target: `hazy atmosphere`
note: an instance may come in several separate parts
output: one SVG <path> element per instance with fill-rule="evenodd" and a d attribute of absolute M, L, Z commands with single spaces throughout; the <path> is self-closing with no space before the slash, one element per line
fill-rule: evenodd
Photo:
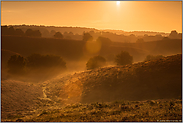
<path fill-rule="evenodd" d="M 117 122 L 182 122 L 182 1 L 38 1 L 15 1 L 1 1 L 1 121 L 4 122 Z"/>
<path fill-rule="evenodd" d="M 72 1 L 40 2 L 36 1 L 28 2 L 10 2 L 12 1 L 7 2 L 3 1 L 5 2 L 1 2 L 2 18 L 2 25 L 18 25 L 22 24 L 35 25 L 41 25 L 62 26 L 85 27 L 101 29 L 110 29 L 130 31 L 148 31 L 169 32 L 172 30 L 177 30 L 178 32 L 182 32 L 182 2 L 180 1 L 135 1 L 122 1 L 118 3 L 115 1 L 89 1 L 91 2 L 83 1 Z"/>

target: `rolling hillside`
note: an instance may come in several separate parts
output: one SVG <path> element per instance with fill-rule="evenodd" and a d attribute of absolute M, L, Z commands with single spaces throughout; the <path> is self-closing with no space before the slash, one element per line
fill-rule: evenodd
<path fill-rule="evenodd" d="M 106 67 L 98 69 L 85 71 L 86 72 L 77 73 L 73 75 L 68 77 L 67 81 L 64 81 L 64 87 L 60 82 L 62 81 L 51 81 L 47 83 L 48 91 L 47 95 L 54 100 L 54 96 L 60 97 L 61 102 L 71 103 L 74 102 L 88 103 L 95 102 L 108 102 L 116 100 L 133 100 L 131 101 L 138 100 L 158 99 L 162 99 L 181 98 L 181 91 L 182 75 L 181 71 L 182 61 L 182 55 L 182 54 L 165 57 L 162 59 L 149 61 L 147 62 L 142 62 L 130 65 L 122 66 L 110 67 Z M 54 92 L 53 96 L 50 92 Z"/>
<path fill-rule="evenodd" d="M 170 55 L 177 54 L 182 52 L 182 41 L 178 39 L 174 39 L 170 40 L 171 39 L 158 41 L 139 43 L 120 43 L 114 42 L 109 46 L 102 46 L 99 52 L 92 54 L 87 52 L 86 47 L 86 42 L 85 42 L 78 40 L 57 39 L 51 38 L 34 38 L 28 37 L 8 36 L 2 36 L 2 49 L 7 50 L 18 53 L 25 57 L 26 57 L 34 53 L 45 54 L 45 55 L 49 54 L 53 54 L 58 55 L 69 61 L 71 61 L 88 60 L 91 56 L 96 55 L 101 55 L 105 57 L 111 54 L 114 55 L 119 54 L 122 50 L 125 51 L 129 52 L 134 58 L 134 62 L 138 62 L 144 60 L 144 58 L 148 55 L 155 55 L 160 54 L 165 56 Z"/>
<path fill-rule="evenodd" d="M 2 121 L 69 121 L 142 121 L 169 120 L 181 120 L 182 116 L 182 95 L 182 54 L 176 54 L 178 55 L 168 56 L 161 59 L 144 62 L 123 66 L 106 67 L 74 73 L 62 74 L 56 78 L 39 83 L 22 82 L 18 82 L 11 80 L 2 81 Z M 70 107 L 66 106 L 71 103 Z M 115 103 L 115 105 L 113 101 L 119 101 Z M 11 100 L 7 97 L 12 97 Z"/>

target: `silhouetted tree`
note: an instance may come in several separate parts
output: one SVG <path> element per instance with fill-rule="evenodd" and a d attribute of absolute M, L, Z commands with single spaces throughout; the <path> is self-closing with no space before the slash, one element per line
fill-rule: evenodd
<path fill-rule="evenodd" d="M 45 29 L 42 34 L 43 37 L 50 37 L 50 35 L 49 31 Z"/>
<path fill-rule="evenodd" d="M 123 65 L 132 64 L 133 60 L 133 58 L 129 53 L 125 51 L 121 51 L 121 53 L 116 56 L 115 61 L 117 65 Z"/>
<path fill-rule="evenodd" d="M 69 35 L 74 35 L 73 32 L 69 32 Z"/>
<path fill-rule="evenodd" d="M 15 35 L 22 36 L 24 35 L 24 32 L 20 29 L 16 29 L 15 31 Z"/>
<path fill-rule="evenodd" d="M 65 34 L 67 37 L 68 33 L 69 32 L 64 32 L 64 36 Z"/>
<path fill-rule="evenodd" d="M 144 34 L 144 37 L 148 37 L 148 34 Z"/>
<path fill-rule="evenodd" d="M 41 33 L 39 30 L 34 30 L 33 32 L 33 36 L 36 37 L 41 37 L 42 34 Z"/>
<path fill-rule="evenodd" d="M 106 59 L 101 56 L 95 56 L 91 58 L 90 58 L 88 62 L 87 61 L 86 66 L 87 70 L 93 69 L 105 66 L 106 64 Z"/>
<path fill-rule="evenodd" d="M 179 39 L 182 39 L 182 33 L 179 33 L 178 36 Z"/>
<path fill-rule="evenodd" d="M 11 56 L 11 57 L 8 61 L 8 65 L 9 71 L 7 71 L 13 74 L 20 74 L 21 72 L 21 74 L 25 72 L 25 68 L 26 64 L 27 63 L 25 58 L 19 55 L 15 55 Z"/>
<path fill-rule="evenodd" d="M 15 30 L 13 26 L 11 26 L 8 31 L 9 31 L 9 35 L 15 35 Z"/>
<path fill-rule="evenodd" d="M 61 38 L 62 40 L 63 36 L 60 32 L 56 32 L 54 36 L 56 38 Z"/>
<path fill-rule="evenodd" d="M 175 39 L 178 38 L 178 34 L 176 30 L 175 30 L 171 31 L 171 32 L 169 36 L 169 38 Z"/>
<path fill-rule="evenodd" d="M 27 29 L 25 33 L 25 36 L 36 37 L 41 37 L 42 34 L 41 33 L 39 30 L 34 30 L 34 31 L 31 29 Z"/>
<path fill-rule="evenodd" d="M 57 32 L 55 30 L 51 30 L 50 34 L 52 38 L 55 34 Z"/>
<path fill-rule="evenodd" d="M 89 33 L 85 33 L 84 31 L 83 36 L 83 41 L 92 41 L 93 39 L 93 38 Z"/>
<path fill-rule="evenodd" d="M 99 36 L 96 41 L 101 43 L 103 45 L 109 45 L 113 42 L 108 38 L 107 38 Z"/>
<path fill-rule="evenodd" d="M 49 68 L 54 67 L 61 68 L 65 69 L 66 67 L 66 63 L 60 56 L 52 55 L 43 55 L 37 54 L 33 54 L 27 57 L 28 63 L 28 67 L 31 68 L 37 69 L 42 68 Z"/>
<path fill-rule="evenodd" d="M 27 29 L 25 33 L 25 36 L 33 36 L 33 30 L 31 29 Z"/>
<path fill-rule="evenodd" d="M 9 31 L 8 26 L 1 26 L 1 32 L 2 30 L 1 34 L 4 35 L 8 35 L 8 29 Z"/>

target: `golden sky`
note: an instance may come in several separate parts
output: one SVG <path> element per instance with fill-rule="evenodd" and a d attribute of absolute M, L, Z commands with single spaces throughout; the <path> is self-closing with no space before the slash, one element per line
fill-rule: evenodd
<path fill-rule="evenodd" d="M 121 1 L 120 3 L 115 1 L 54 1 L 40 1 L 42 2 L 34 1 L 29 2 L 27 1 L 17 2 L 5 1 L 1 2 L 1 25 L 18 25 L 23 24 L 36 25 L 40 25 L 61 26 L 86 27 L 100 29 L 111 29 L 129 31 L 149 31 L 170 32 L 173 30 L 177 30 L 178 32 L 182 32 L 182 1 Z"/>

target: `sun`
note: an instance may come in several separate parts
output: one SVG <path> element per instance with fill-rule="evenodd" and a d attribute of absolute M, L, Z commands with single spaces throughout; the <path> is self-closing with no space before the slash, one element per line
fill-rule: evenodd
<path fill-rule="evenodd" d="M 120 5 L 120 1 L 116 1 L 116 5 Z"/>

